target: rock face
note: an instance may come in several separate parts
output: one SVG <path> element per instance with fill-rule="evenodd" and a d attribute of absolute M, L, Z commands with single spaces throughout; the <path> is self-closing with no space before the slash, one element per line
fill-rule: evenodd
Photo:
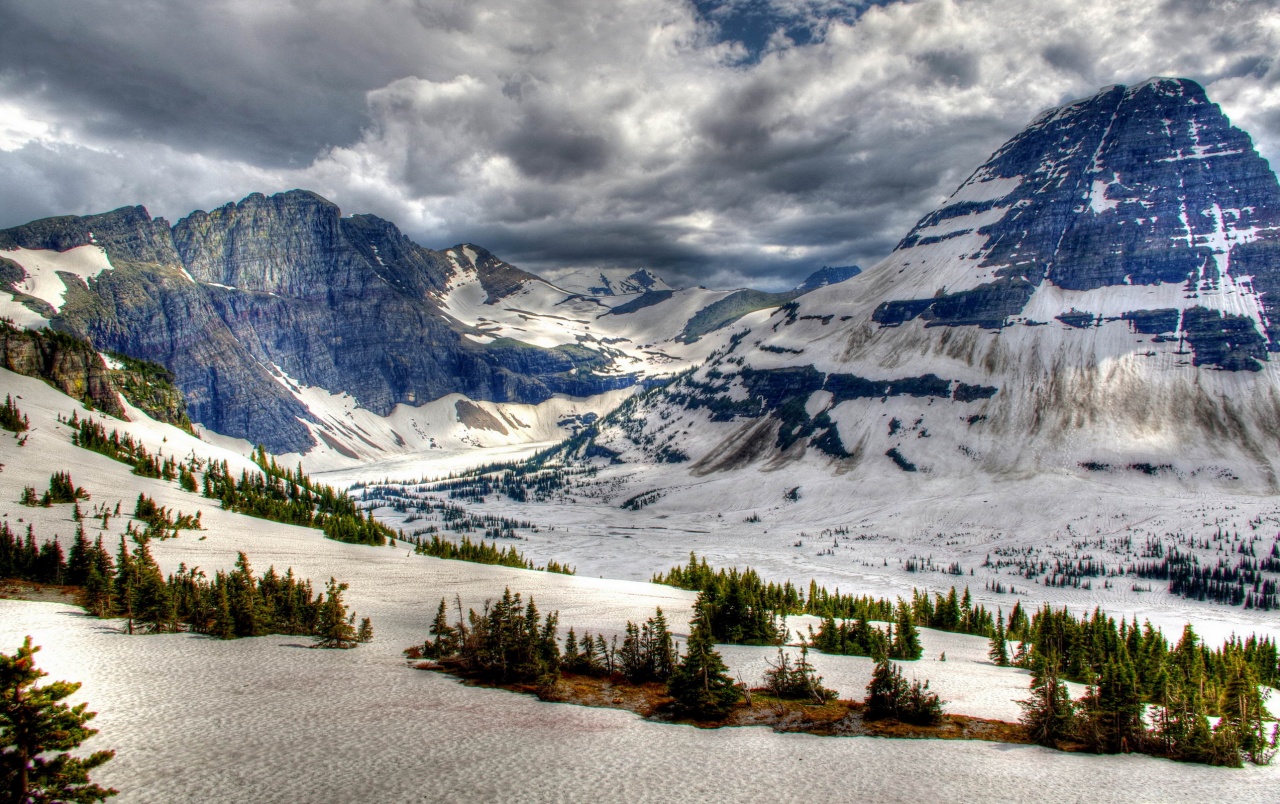
<path fill-rule="evenodd" d="M 941 208 L 923 218 L 899 244 L 890 265 L 918 276 L 927 265 L 934 294 L 886 301 L 875 312 L 875 322 L 893 326 L 918 317 L 929 325 L 1000 327 L 1026 319 L 1030 302 L 1043 285 L 1079 293 L 1123 286 L 1181 286 L 1185 303 L 1164 310 L 1200 310 L 1164 330 L 1165 334 L 1198 332 L 1200 342 L 1212 345 L 1196 361 L 1236 370 L 1258 370 L 1262 351 L 1280 350 L 1280 263 L 1275 259 L 1280 223 L 1280 187 L 1266 162 L 1254 151 L 1248 135 L 1234 127 L 1194 81 L 1155 79 L 1131 88 L 1111 87 L 1095 96 L 1043 114 L 974 173 Z M 1140 317 L 1151 312 L 1137 309 L 1124 313 Z"/>
<path fill-rule="evenodd" d="M 772 467 L 813 450 L 835 459 L 841 471 L 875 476 L 900 472 L 957 477 L 1027 477 L 1039 472 L 1162 474 L 1187 483 L 1242 483 L 1274 493 L 1280 486 L 1280 369 L 1269 359 L 1280 347 L 1280 186 L 1251 142 L 1191 80 L 1154 79 L 1134 87 L 1108 87 L 1093 97 L 1043 113 L 974 172 L 941 207 L 921 219 L 886 260 L 853 279 L 810 292 L 734 338 L 723 356 L 630 411 L 628 421 L 602 423 L 599 445 L 632 460 L 654 460 L 650 452 L 678 430 L 697 474 L 732 469 L 756 462 Z"/>
<path fill-rule="evenodd" d="M 41 379 L 69 396 L 120 418 L 127 418 L 118 396 L 120 390 L 113 380 L 112 374 L 99 355 L 89 344 L 61 333 L 22 330 L 0 321 L 0 365 L 16 373 Z"/>
<path fill-rule="evenodd" d="M 410 241 L 392 224 L 371 215 L 343 218 L 337 206 L 308 191 L 293 191 L 268 198 L 258 194 L 210 212 L 195 212 L 172 227 L 136 206 L 94 216 L 51 218 L 0 232 L 0 249 L 68 249 L 91 243 L 104 247 L 114 268 L 89 284 L 73 283 L 52 325 L 89 338 L 99 348 L 157 362 L 169 368 L 186 397 L 192 419 L 217 432 L 265 444 L 272 452 L 303 452 L 317 442 L 307 424 L 317 422 L 290 387 L 309 386 L 354 397 L 362 406 L 385 416 L 398 403 L 432 400 L 454 391 L 481 400 L 537 403 L 557 393 L 588 395 L 630 385 L 635 377 L 599 375 L 591 370 L 605 361 L 598 352 L 566 346 L 547 349 L 512 340 L 483 344 L 463 336 L 474 330 L 441 313 L 441 301 L 458 268 L 456 262 Z M 531 276 L 472 246 L 476 271 L 491 299 L 498 299 Z"/>

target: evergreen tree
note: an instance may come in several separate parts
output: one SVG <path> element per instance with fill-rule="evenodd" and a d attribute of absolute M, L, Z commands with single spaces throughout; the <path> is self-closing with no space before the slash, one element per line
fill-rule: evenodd
<path fill-rule="evenodd" d="M 899 669 L 887 658 L 881 658 L 874 667 L 872 677 L 867 687 L 867 696 L 865 700 L 865 716 L 869 719 L 898 718 L 901 701 L 906 697 L 908 686 Z"/>
<path fill-rule="evenodd" d="M 448 624 L 447 607 L 446 602 L 442 597 L 432 624 L 429 629 L 430 639 L 426 640 L 423 650 L 424 655 L 433 658 L 453 655 L 457 650 L 457 631 Z"/>
<path fill-rule="evenodd" d="M 1143 706 L 1137 687 L 1133 669 L 1126 652 L 1122 651 L 1121 656 L 1108 659 L 1094 684 L 1089 687 L 1084 697 L 1079 703 L 1078 729 L 1086 744 L 1097 753 L 1119 753 L 1140 750 L 1145 732 L 1142 720 Z"/>
<path fill-rule="evenodd" d="M 1072 734 L 1074 723 L 1074 710 L 1065 682 L 1060 679 L 1056 656 L 1033 652 L 1032 665 L 1031 698 L 1018 702 L 1024 711 L 1022 719 L 1032 740 L 1041 745 L 1056 748 L 1060 742 Z"/>
<path fill-rule="evenodd" d="M 1009 655 L 1003 617 L 999 615 L 996 620 L 996 630 L 991 639 L 990 649 L 988 654 L 993 663 L 1001 667 L 1009 666 Z"/>
<path fill-rule="evenodd" d="M 686 653 L 668 682 L 668 689 L 680 711 L 701 718 L 718 719 L 724 717 L 741 698 L 741 691 L 728 674 L 727 667 L 714 645 L 707 609 L 699 608 L 691 624 L 691 632 L 686 644 Z"/>
<path fill-rule="evenodd" d="M 904 602 L 900 602 L 898 606 L 892 645 L 889 654 L 891 658 L 903 660 L 916 660 L 920 658 L 922 651 L 918 633 L 913 622 L 911 608 Z M 952 602 L 954 602 L 954 587 L 952 593 Z"/>
<path fill-rule="evenodd" d="M 332 577 L 327 585 L 325 600 L 320 609 L 316 633 L 316 639 L 314 647 L 347 649 L 356 646 L 356 630 L 341 595 L 348 589 L 348 584 L 340 584 Z"/>
<path fill-rule="evenodd" d="M 1274 731 L 1269 736 L 1264 721 L 1267 717 L 1265 702 L 1267 696 L 1259 691 L 1259 687 L 1255 673 L 1242 659 L 1232 661 L 1227 683 L 1222 696 L 1221 720 L 1216 730 L 1238 747 L 1239 758 L 1257 765 L 1269 764 L 1276 751 L 1276 735 Z"/>
<path fill-rule="evenodd" d="M 133 616 L 143 627 L 147 633 L 166 633 L 176 631 L 178 627 L 176 609 L 170 589 L 149 550 L 147 543 L 143 542 L 136 547 L 132 558 L 133 582 L 132 608 Z"/>
<path fill-rule="evenodd" d="M 777 653 L 777 664 L 771 664 L 769 669 L 765 671 L 765 686 L 771 695 L 781 699 L 808 700 L 818 704 L 835 699 L 837 692 L 822 685 L 823 678 L 818 676 L 815 669 L 808 659 L 808 646 L 802 646 L 800 658 L 793 665 L 789 656 L 783 648 L 779 647 Z"/>
<path fill-rule="evenodd" d="M 0 784 L 6 792 L 5 800 L 26 804 L 30 802 L 75 802 L 79 804 L 102 801 L 118 792 L 113 789 L 103 788 L 89 781 L 89 772 L 114 757 L 114 751 L 97 751 L 86 757 L 68 753 L 98 731 L 85 725 L 96 713 L 86 711 L 85 703 L 73 707 L 61 702 L 79 689 L 80 684 L 61 681 L 38 687 L 35 682 L 48 674 L 35 667 L 34 654 L 38 649 L 28 636 L 15 655 L 0 654 Z"/>
<path fill-rule="evenodd" d="M 373 638 L 373 630 L 370 618 L 366 617 L 361 620 L 360 625 L 357 631 L 356 640 L 359 643 L 366 644 L 372 642 Z"/>

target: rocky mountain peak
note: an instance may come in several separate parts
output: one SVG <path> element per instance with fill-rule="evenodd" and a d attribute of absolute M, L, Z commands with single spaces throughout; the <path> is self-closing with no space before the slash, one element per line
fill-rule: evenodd
<path fill-rule="evenodd" d="M 1275 351 L 1280 333 L 1280 261 L 1273 259 L 1280 237 L 1280 184 L 1245 132 L 1235 128 L 1195 81 L 1157 78 L 1132 87 L 1112 86 L 1093 96 L 1045 112 L 992 156 L 938 209 L 922 218 L 901 242 L 884 267 L 910 278 L 876 310 L 875 322 L 892 327 L 918 318 L 928 325 L 1000 327 L 1038 318 L 1046 312 L 1032 300 L 1052 288 L 1083 293 L 1116 287 L 1174 286 L 1180 290 L 1161 302 L 1175 333 L 1183 309 L 1204 308 L 1190 323 L 1209 327 L 1215 339 L 1234 341 L 1228 351 L 1246 350 L 1252 359 L 1211 360 L 1222 367 L 1256 367 L 1268 349 Z M 1106 311 L 1081 307 L 1091 320 Z"/>

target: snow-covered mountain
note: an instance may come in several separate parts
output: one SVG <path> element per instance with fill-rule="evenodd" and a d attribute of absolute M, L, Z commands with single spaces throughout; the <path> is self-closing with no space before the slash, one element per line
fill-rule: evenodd
<path fill-rule="evenodd" d="M 559 287 L 572 292 L 590 296 L 621 296 L 645 293 L 651 291 L 659 292 L 672 290 L 671 286 L 653 272 L 647 269 L 632 271 L 625 269 L 579 269 L 556 273 L 549 278 Z"/>
<path fill-rule="evenodd" d="M 897 475 L 1010 478 L 1057 472 L 1078 476 L 1159 476 L 1193 489 L 1210 485 L 1275 493 L 1280 487 L 1280 387 L 1271 354 L 1280 348 L 1280 184 L 1248 139 L 1191 80 L 1154 79 L 1133 87 L 1114 87 L 1042 114 L 973 173 L 945 203 L 919 221 L 886 260 L 851 280 L 816 290 L 738 331 L 707 365 L 604 426 L 596 443 L 631 461 L 672 460 L 667 444 L 676 444 L 694 474 L 782 465 L 811 451 L 837 471 L 868 479 Z"/>
<path fill-rule="evenodd" d="M 649 271 L 600 271 L 567 289 L 521 270 L 472 243 L 434 252 L 411 241 L 394 224 L 371 215 L 343 216 L 337 206 L 313 193 L 297 190 L 268 197 L 258 194 L 208 212 L 196 211 L 172 226 L 136 206 L 94 216 L 50 218 L 0 232 L 0 302 L 0 314 L 22 327 L 50 327 L 88 338 L 96 347 L 163 364 L 185 394 L 191 418 L 207 431 L 289 456 L 302 456 L 310 469 L 349 465 L 432 448 L 465 449 L 553 441 L 570 435 L 650 380 L 695 366 L 728 337 L 722 328 L 747 314 L 788 301 L 752 291 L 673 289 Z"/>

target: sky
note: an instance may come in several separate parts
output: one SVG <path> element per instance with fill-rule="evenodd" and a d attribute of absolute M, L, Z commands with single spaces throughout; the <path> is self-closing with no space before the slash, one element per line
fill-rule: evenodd
<path fill-rule="evenodd" d="M 1197 79 L 1274 165 L 1280 150 L 1280 0 L 448 0 L 0 0 L 0 228 L 51 215 L 92 213 L 138 203 L 171 221 L 257 193 L 306 188 L 330 198 L 347 213 L 370 212 L 394 221 L 414 240 L 433 249 L 470 241 L 525 269 L 549 276 L 573 268 L 651 268 L 674 284 L 784 289 L 823 265 L 873 265 L 995 150 L 1042 109 L 1155 75 Z"/>

